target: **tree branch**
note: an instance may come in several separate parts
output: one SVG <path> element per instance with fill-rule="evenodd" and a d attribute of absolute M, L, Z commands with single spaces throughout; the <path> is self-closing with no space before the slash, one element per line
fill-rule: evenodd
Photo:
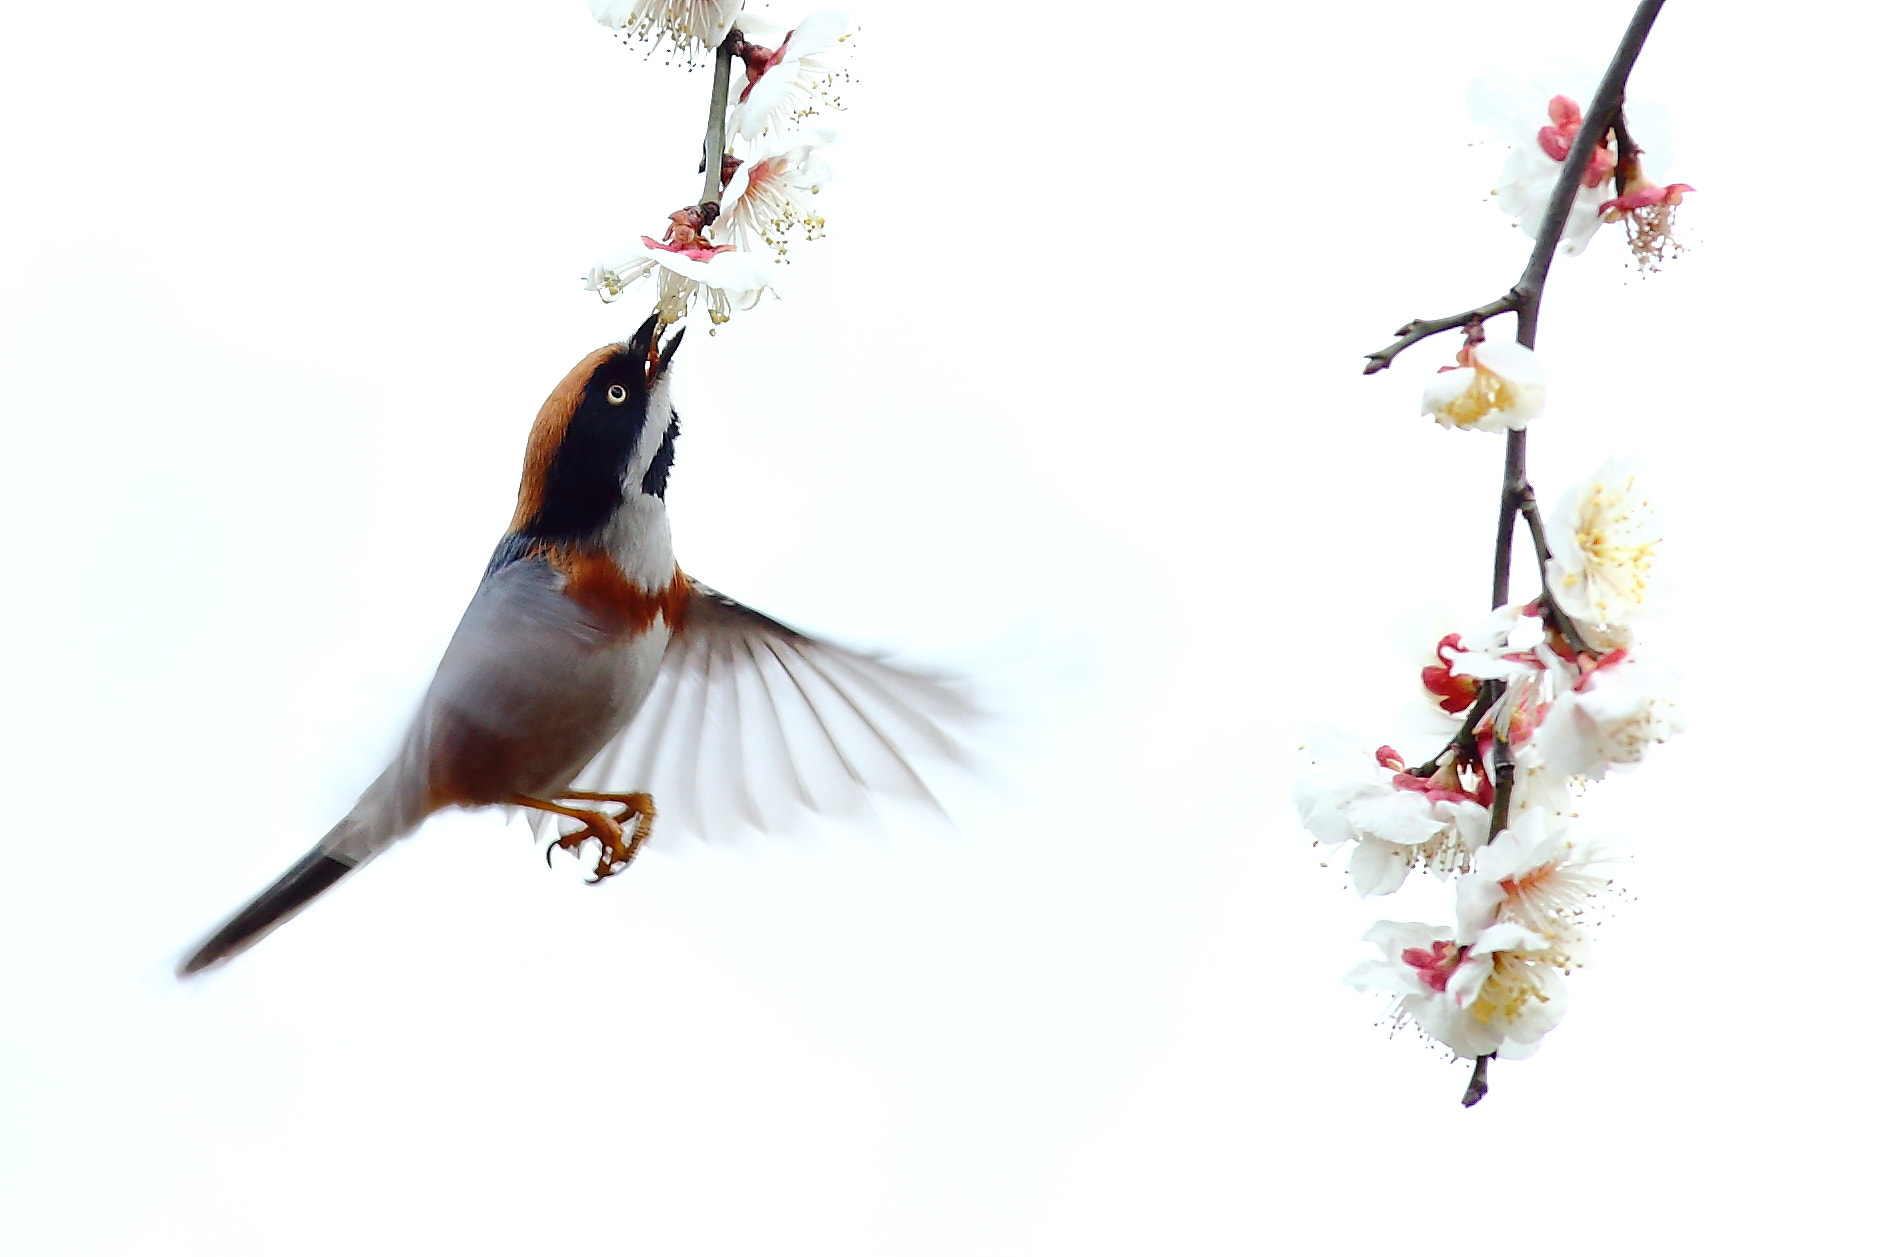
<path fill-rule="evenodd" d="M 1495 300 L 1477 308 L 1440 319 L 1411 321 L 1397 330 L 1398 340 L 1386 347 L 1367 355 L 1368 364 L 1364 369 L 1364 375 L 1374 374 L 1389 367 L 1400 352 L 1428 337 L 1515 310 L 1519 302 L 1519 293 L 1516 289 Z"/>
<path fill-rule="evenodd" d="M 1516 342 L 1534 349 L 1545 283 L 1590 161 L 1607 135 L 1616 130 L 1621 151 L 1618 172 L 1621 191 L 1625 155 L 1637 151 L 1624 127 L 1622 105 L 1626 83 L 1664 0 L 1644 0 L 1638 6 L 1595 93 L 1563 164 L 1525 267 L 1517 283 L 1505 295 L 1474 310 L 1437 320 L 1417 320 L 1400 328 L 1396 342 L 1367 356 L 1366 375 L 1386 369 L 1403 349 L 1439 332 L 1475 325 L 1497 314 L 1511 312 L 1517 314 Z M 1585 649 L 1571 620 L 1558 605 L 1544 579 L 1549 553 L 1535 496 L 1526 475 L 1526 430 L 1507 431 L 1494 558 L 1492 605 L 1496 610 L 1509 602 L 1511 557 L 1518 516 L 1524 513 L 1541 568 L 1541 602 L 1575 651 Z M 1511 745 L 1496 736 L 1491 754 L 1495 791 L 1489 818 L 1489 843 L 1508 827 L 1516 778 Z M 1465 723 L 1446 748 L 1414 775 L 1430 776 L 1450 750 L 1463 757 L 1473 746 L 1472 730 L 1504 689 L 1500 682 L 1484 682 Z M 1462 1103 L 1469 1108 L 1487 1095 L 1490 1054 L 1478 1057 Z"/>
<path fill-rule="evenodd" d="M 1552 591 L 1547 572 L 1547 565 L 1552 556 L 1544 534 L 1544 526 L 1534 491 L 1527 483 L 1522 490 L 1520 510 L 1527 523 L 1533 542 L 1539 570 L 1542 604 L 1558 630 L 1573 650 L 1579 653 L 1593 653 L 1580 634 L 1572 617 L 1564 612 Z"/>
<path fill-rule="evenodd" d="M 1470 1108 L 1480 1101 L 1488 1092 L 1488 1064 L 1498 1054 L 1489 1054 L 1477 1057 L 1469 1083 L 1462 1097 L 1461 1103 L 1463 1107 Z"/>
<path fill-rule="evenodd" d="M 1504 683 L 1497 680 L 1484 680 L 1479 683 L 1474 703 L 1465 713 L 1461 727 L 1450 741 L 1429 761 L 1414 770 L 1410 775 L 1426 779 L 1432 777 L 1451 750 L 1456 762 L 1463 756 L 1474 750 L 1477 741 L 1476 726 L 1503 692 Z"/>
<path fill-rule="evenodd" d="M 700 206 L 709 223 L 717 217 L 721 192 L 722 160 L 726 150 L 726 131 L 727 105 L 730 88 L 732 59 L 736 45 L 744 40 L 738 29 L 730 31 L 723 42 L 716 50 L 708 120 L 703 153 L 704 185 Z"/>

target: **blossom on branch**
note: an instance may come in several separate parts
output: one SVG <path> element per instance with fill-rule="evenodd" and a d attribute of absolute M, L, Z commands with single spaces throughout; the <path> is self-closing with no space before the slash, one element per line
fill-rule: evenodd
<path fill-rule="evenodd" d="M 1498 923 L 1475 935 L 1456 938 L 1443 928 L 1412 922 L 1381 921 L 1363 936 L 1381 949 L 1384 958 L 1360 962 L 1345 979 L 1354 989 L 1391 995 L 1390 1025 L 1397 1028 L 1407 1022 L 1461 1056 L 1526 1055 L 1562 1018 L 1566 1009 L 1565 987 L 1557 968 L 1550 962 L 1550 942 L 1514 923 Z"/>
<path fill-rule="evenodd" d="M 1638 153 L 1626 159 L 1623 192 L 1599 206 L 1602 220 L 1606 222 L 1625 221 L 1631 250 L 1641 270 L 1657 270 L 1668 254 L 1681 251 L 1682 247 L 1675 239 L 1672 229 L 1673 208 L 1682 203 L 1683 195 L 1696 189 L 1684 183 L 1656 184 L 1643 176 Z"/>
<path fill-rule="evenodd" d="M 823 235 L 824 219 L 811 208 L 810 200 L 831 177 L 831 171 L 819 150 L 835 140 L 835 133 L 823 127 L 762 138 L 726 179 L 720 214 L 713 227 L 714 236 L 728 240 L 743 251 L 759 254 L 768 249 L 781 256 L 787 253 L 791 235 L 801 230 L 808 241 Z"/>
<path fill-rule="evenodd" d="M 735 49 L 746 68 L 746 80 L 729 106 L 730 131 L 750 140 L 827 109 L 844 109 L 832 89 L 841 78 L 849 78 L 841 63 L 842 44 L 851 37 L 849 19 L 838 10 L 821 10 L 778 38 L 775 47 L 748 41 L 767 37 L 762 21 L 749 16 L 741 20 L 744 39 Z"/>
<path fill-rule="evenodd" d="M 1545 939 L 1556 951 L 1559 968 L 1578 964 L 1584 943 L 1583 928 L 1587 914 L 1614 886 L 1605 869 L 1616 861 L 1609 851 L 1573 838 L 1565 819 L 1536 810 L 1523 813 L 1481 852 L 1475 872 L 1461 880 L 1456 889 L 1456 909 L 1462 937 L 1475 937 L 1499 922 L 1512 922 Z"/>
<path fill-rule="evenodd" d="M 1554 600 L 1565 613 L 1592 626 L 1622 627 L 1653 604 L 1652 560 L 1661 537 L 1656 509 L 1637 484 L 1636 474 L 1626 462 L 1613 458 L 1588 479 L 1566 491 L 1546 524 L 1546 534 L 1553 556 L 1547 566 L 1547 580 Z"/>
<path fill-rule="evenodd" d="M 690 59 L 699 51 L 717 48 L 725 39 L 740 11 L 743 0 L 590 0 L 590 9 L 597 22 L 618 32 L 625 41 L 634 40 L 651 41 L 657 48 L 664 39 Z"/>
<path fill-rule="evenodd" d="M 1564 93 L 1543 100 L 1530 89 L 1483 81 L 1469 90 L 1469 108 L 1476 120 L 1495 134 L 1515 145 L 1496 181 L 1493 198 L 1500 209 L 1514 217 L 1520 230 L 1529 238 L 1537 238 L 1566 159 L 1584 119 L 1580 103 Z M 1600 224 L 1600 208 L 1606 197 L 1605 186 L 1618 162 L 1606 139 L 1589 160 L 1569 212 L 1559 249 L 1570 256 L 1583 251 Z"/>
<path fill-rule="evenodd" d="M 1554 699 L 1537 734 L 1537 744 L 1547 770 L 1562 776 L 1601 780 L 1611 767 L 1638 763 L 1652 744 L 1663 742 L 1684 728 L 1672 694 L 1674 685 L 1667 673 L 1620 648 L 1594 662 L 1582 661 L 1583 674 L 1574 686 Z"/>
<path fill-rule="evenodd" d="M 1430 381 L 1422 394 L 1422 414 L 1432 415 L 1441 426 L 1492 432 L 1522 428 L 1544 408 L 1547 381 L 1543 367 L 1530 349 L 1512 342 L 1485 342 L 1467 345 L 1459 355 L 1459 366 L 1445 368 Z"/>
<path fill-rule="evenodd" d="M 1360 747 L 1347 739 L 1321 736 L 1310 749 L 1315 766 L 1300 779 L 1292 794 L 1302 825 L 1324 846 L 1357 843 L 1347 870 L 1356 893 L 1363 897 L 1393 893 L 1403 885 L 1410 870 L 1418 865 L 1443 878 L 1468 869 L 1474 852 L 1488 840 L 1489 816 L 1486 807 L 1464 788 L 1456 771 L 1447 767 L 1426 780 L 1409 774 L 1399 755 L 1387 746 L 1376 751 L 1371 765 Z"/>
<path fill-rule="evenodd" d="M 593 266 L 584 287 L 600 293 L 604 302 L 611 302 L 642 281 L 653 276 L 656 287 L 656 309 L 663 325 L 680 321 L 698 298 L 704 297 L 713 325 L 726 323 L 734 310 L 752 309 L 767 290 L 775 290 L 771 267 L 763 260 L 728 246 L 689 246 L 665 244 L 643 236 L 641 246 L 612 261 Z"/>
<path fill-rule="evenodd" d="M 1489 614 L 1472 632 L 1460 635 L 1451 647 L 1445 643 L 1437 650 L 1452 676 L 1480 682 L 1502 681 L 1502 692 L 1482 722 L 1481 729 L 1516 748 L 1530 740 L 1550 695 L 1552 685 L 1568 667 L 1546 644 L 1542 623 L 1535 608 L 1510 604 Z"/>

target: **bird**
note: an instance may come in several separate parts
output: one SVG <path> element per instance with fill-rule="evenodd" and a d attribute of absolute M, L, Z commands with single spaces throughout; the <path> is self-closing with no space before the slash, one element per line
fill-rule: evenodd
<path fill-rule="evenodd" d="M 563 829 L 546 847 L 546 858 L 596 845 L 595 884 L 626 870 L 653 831 L 657 795 L 682 828 L 707 836 L 740 824 L 767 831 L 795 815 L 834 810 L 886 792 L 937 802 L 911 757 L 963 758 L 961 732 L 980 710 L 959 678 L 895 664 L 791 629 L 682 572 L 674 556 L 665 499 L 680 426 L 671 401 L 670 373 L 685 327 L 662 342 L 662 326 L 653 315 L 626 341 L 606 344 L 581 359 L 548 394 L 528 434 L 516 507 L 393 759 L 346 814 L 307 854 L 204 939 L 178 966 L 179 977 L 201 973 L 241 953 L 445 808 L 525 809 L 537 826 Z"/>

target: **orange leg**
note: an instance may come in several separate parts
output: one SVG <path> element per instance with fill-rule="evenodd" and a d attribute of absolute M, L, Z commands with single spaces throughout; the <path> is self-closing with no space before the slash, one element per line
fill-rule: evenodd
<path fill-rule="evenodd" d="M 594 808 L 580 808 L 522 795 L 510 796 L 508 803 L 573 818 L 583 823 L 581 828 L 558 838 L 546 851 L 547 860 L 559 849 L 577 852 L 588 839 L 597 839 L 601 848 L 590 884 L 596 884 L 626 868 L 648 836 L 655 816 L 652 798 L 645 794 L 615 794 L 572 791 L 558 797 L 562 799 L 621 804 L 624 810 L 613 817 Z M 632 832 L 625 841 L 622 824 L 632 815 L 636 818 Z"/>
<path fill-rule="evenodd" d="M 619 804 L 624 808 L 613 818 L 619 827 L 633 816 L 635 820 L 626 845 L 620 853 L 619 862 L 599 875 L 607 876 L 626 868 L 648 837 L 657 814 L 652 797 L 644 792 L 622 794 L 572 791 L 558 797 L 566 799 Z"/>

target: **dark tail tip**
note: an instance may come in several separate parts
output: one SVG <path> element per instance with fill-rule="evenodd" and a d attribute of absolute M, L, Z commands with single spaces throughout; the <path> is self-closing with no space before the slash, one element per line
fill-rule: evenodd
<path fill-rule="evenodd" d="M 178 977 L 186 977 L 211 967 L 247 948 L 352 871 L 356 865 L 316 849 L 307 855 L 203 942 L 178 968 Z"/>

